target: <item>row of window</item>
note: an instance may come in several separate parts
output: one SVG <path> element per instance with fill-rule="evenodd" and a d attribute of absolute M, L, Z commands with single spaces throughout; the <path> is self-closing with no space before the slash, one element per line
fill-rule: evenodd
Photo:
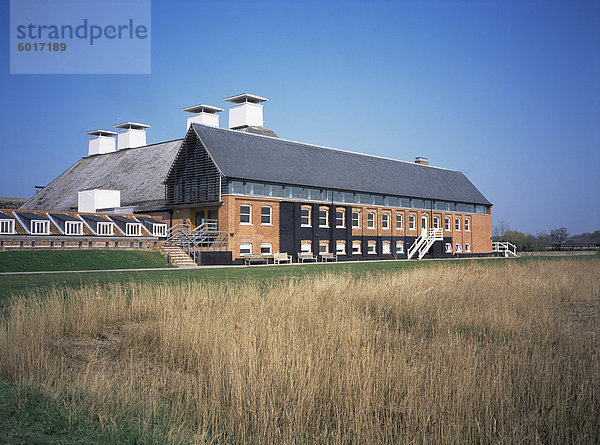
<path fill-rule="evenodd" d="M 37 235 L 51 235 L 50 220 L 32 220 L 30 223 L 30 233 Z M 65 221 L 65 235 L 83 235 L 83 223 L 75 221 Z M 97 222 L 97 235 L 114 236 L 114 222 Z M 14 220 L 0 220 L 0 234 L 15 234 Z M 140 223 L 126 224 L 126 229 L 125 234 L 128 236 L 142 236 L 142 228 Z M 153 236 L 166 236 L 166 224 L 153 224 Z"/>
<path fill-rule="evenodd" d="M 312 208 L 308 206 L 301 207 L 301 227 L 311 227 L 311 216 Z M 329 210 L 322 207 L 319 211 L 319 228 L 329 228 Z M 336 217 L 335 215 L 336 228 L 346 228 L 345 209 L 336 209 Z M 367 229 L 376 229 L 376 212 L 367 212 Z M 383 230 L 390 230 L 391 213 L 382 213 L 381 226 Z M 352 211 L 352 229 L 361 228 L 361 223 L 360 212 Z M 395 222 L 395 226 L 398 230 L 403 229 L 403 214 L 396 214 Z M 409 230 L 416 230 L 416 215 L 409 215 Z M 451 231 L 451 217 L 445 217 L 444 225 L 445 231 Z M 455 218 L 454 225 L 454 231 L 461 231 L 461 218 Z M 433 228 L 440 228 L 440 216 L 433 216 Z M 421 228 L 426 229 L 428 225 L 428 220 L 427 216 L 421 216 Z M 464 230 L 468 232 L 471 230 L 469 218 L 464 218 Z"/>
<path fill-rule="evenodd" d="M 490 206 L 463 203 L 402 197 L 398 196 L 370 194 L 306 187 L 288 186 L 254 182 L 231 180 L 228 186 L 228 192 L 232 194 L 286 198 L 328 202 L 351 203 L 420 209 L 426 210 L 453 211 L 464 213 L 490 214 Z"/>
<path fill-rule="evenodd" d="M 252 225 L 252 205 L 240 205 L 240 224 L 245 225 Z M 272 206 L 261 206 L 260 225 L 272 225 Z"/>
<path fill-rule="evenodd" d="M 346 240 L 339 240 L 335 242 L 335 251 L 337 255 L 347 255 Z M 362 255 L 362 241 L 352 241 L 352 255 Z M 252 243 L 240 243 L 240 255 L 252 254 Z M 272 243 L 260 243 L 260 254 L 272 254 Z M 367 254 L 377 254 L 376 240 L 369 240 L 367 243 Z M 329 253 L 329 241 L 321 240 L 319 243 L 319 254 Z M 312 241 L 301 241 L 301 252 L 312 253 Z M 389 241 L 382 241 L 382 255 L 391 254 L 391 249 L 392 243 Z M 395 254 L 404 254 L 404 241 L 395 241 Z M 452 247 L 451 243 L 446 243 L 445 246 L 446 253 L 452 253 Z M 456 243 L 456 252 L 462 252 L 462 247 L 460 243 Z M 471 252 L 470 243 L 465 243 L 465 252 Z"/>

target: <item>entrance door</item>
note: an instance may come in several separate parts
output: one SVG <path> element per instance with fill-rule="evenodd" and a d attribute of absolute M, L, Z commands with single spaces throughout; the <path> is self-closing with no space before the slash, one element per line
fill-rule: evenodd
<path fill-rule="evenodd" d="M 428 220 L 426 216 L 422 216 L 421 219 L 421 232 L 427 232 Z"/>
<path fill-rule="evenodd" d="M 218 232 L 218 209 L 203 209 L 196 212 L 196 227 L 197 227 L 208 221 L 214 222 L 216 225 L 210 228 Z"/>

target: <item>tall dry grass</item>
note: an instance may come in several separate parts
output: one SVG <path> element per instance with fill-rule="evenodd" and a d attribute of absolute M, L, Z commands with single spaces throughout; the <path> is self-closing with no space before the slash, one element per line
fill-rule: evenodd
<path fill-rule="evenodd" d="M 42 298 L 21 298 L 14 301 L 0 328 L 0 374 L 5 380 L 37 382 L 57 397 L 67 392 L 85 394 L 85 407 L 76 401 L 64 401 L 74 413 L 109 429 L 125 418 L 137 420 L 142 441 L 242 443 L 521 443 L 597 443 L 600 439 L 600 261 L 563 260 L 534 263 L 450 265 L 370 276 L 329 275 L 278 283 L 156 285 L 144 284 L 52 292 Z"/>

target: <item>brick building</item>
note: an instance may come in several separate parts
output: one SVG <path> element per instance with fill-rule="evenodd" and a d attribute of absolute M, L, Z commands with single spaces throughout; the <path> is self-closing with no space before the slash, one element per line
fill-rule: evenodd
<path fill-rule="evenodd" d="M 432 166 L 423 158 L 407 162 L 285 140 L 263 126 L 263 103 L 266 99 L 255 95 L 243 94 L 224 99 L 232 104 L 229 113 L 229 129 L 219 128 L 218 113 L 223 109 L 202 105 L 183 109 L 189 112 L 187 133 L 183 139 L 146 146 L 145 137 L 146 125 L 130 122 L 118 125 L 121 133 L 98 130 L 89 133 L 92 137 L 88 154 L 24 204 L 23 209 L 75 210 L 91 190 L 120 192 L 120 199 L 105 198 L 100 208 L 93 204 L 82 211 L 114 210 L 149 214 L 172 225 L 186 221 L 193 227 L 213 220 L 221 233 L 227 233 L 227 249 L 234 260 L 249 254 L 284 252 L 296 257 L 299 252 L 334 253 L 341 260 L 387 258 L 406 258 L 410 247 L 417 241 L 424 241 L 422 255 L 436 257 L 488 253 L 492 250 L 491 204 L 461 172 Z"/>

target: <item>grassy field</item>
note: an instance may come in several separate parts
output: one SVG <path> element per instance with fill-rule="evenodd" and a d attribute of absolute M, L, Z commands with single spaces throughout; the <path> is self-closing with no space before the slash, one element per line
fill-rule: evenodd
<path fill-rule="evenodd" d="M 226 270 L 259 275 L 243 279 L 109 283 L 72 288 L 48 287 L 26 290 L 11 300 L 0 325 L 0 442 L 19 443 L 468 443 L 599 443 L 600 435 L 600 259 L 596 258 L 514 261 L 430 262 L 430 266 L 372 272 L 368 270 L 281 268 L 243 268 Z M 260 274 L 276 276 L 280 278 L 261 280 Z"/>
<path fill-rule="evenodd" d="M 95 270 L 110 269 L 141 268 L 152 268 L 169 267 L 165 257 L 156 251 L 92 249 L 88 250 L 75 249 L 71 250 L 54 250 L 40 249 L 38 250 L 24 250 L 0 251 L 0 272 L 41 271 Z"/>

